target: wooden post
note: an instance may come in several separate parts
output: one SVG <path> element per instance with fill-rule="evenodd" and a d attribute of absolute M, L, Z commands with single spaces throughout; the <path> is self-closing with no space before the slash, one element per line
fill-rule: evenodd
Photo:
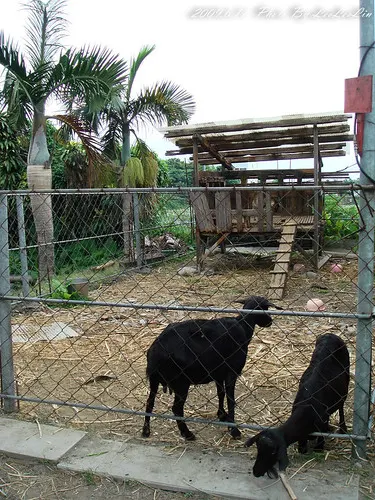
<path fill-rule="evenodd" d="M 319 255 L 320 246 L 319 235 L 320 216 L 319 211 L 319 192 L 316 190 L 314 190 L 314 229 L 313 252 L 313 262 L 315 269 L 318 269 Z M 319 144 L 317 124 L 313 126 L 313 142 L 314 164 L 314 185 L 317 186 L 320 181 L 320 176 L 319 172 L 320 168 L 319 161 Z"/>
<path fill-rule="evenodd" d="M 236 212 L 237 228 L 237 232 L 240 233 L 243 231 L 243 224 L 242 217 L 243 219 L 242 206 L 242 192 L 240 191 L 236 191 Z"/>
<path fill-rule="evenodd" d="M 194 169 L 193 178 L 193 186 L 199 187 L 199 172 L 198 151 L 198 138 L 195 136 L 193 136 L 193 165 Z"/>
<path fill-rule="evenodd" d="M 266 230 L 268 231 L 272 231 L 273 229 L 273 219 L 272 200 L 270 191 L 265 193 L 266 207 Z"/>
<path fill-rule="evenodd" d="M 193 185 L 198 188 L 199 184 L 199 173 L 198 150 L 198 139 L 194 134 L 193 139 L 193 164 L 194 170 L 193 181 Z M 197 268 L 199 272 L 201 271 L 202 263 L 201 259 L 203 254 L 203 248 L 199 228 L 196 220 L 196 256 Z"/>
<path fill-rule="evenodd" d="M 258 214 L 258 231 L 263 233 L 264 229 L 264 191 L 258 191 L 257 194 L 258 194 L 258 198 L 257 202 L 258 202 L 257 208 Z"/>

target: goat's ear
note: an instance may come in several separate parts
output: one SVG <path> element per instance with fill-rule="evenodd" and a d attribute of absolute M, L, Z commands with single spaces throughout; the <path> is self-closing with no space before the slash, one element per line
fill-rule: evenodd
<path fill-rule="evenodd" d="M 263 327 L 269 327 L 271 326 L 273 321 L 271 316 L 265 313 L 261 313 L 263 314 L 255 314 L 254 317 L 255 322 L 258 326 Z"/>
<path fill-rule="evenodd" d="M 279 443 L 279 447 L 277 459 L 278 459 L 279 467 L 279 471 L 281 472 L 285 471 L 289 464 L 289 461 L 287 453 L 287 447 L 284 439 L 282 438 Z"/>
<path fill-rule="evenodd" d="M 258 434 L 256 435 L 251 437 L 246 441 L 244 445 L 245 447 L 249 447 L 253 445 L 259 438 L 260 434 Z"/>

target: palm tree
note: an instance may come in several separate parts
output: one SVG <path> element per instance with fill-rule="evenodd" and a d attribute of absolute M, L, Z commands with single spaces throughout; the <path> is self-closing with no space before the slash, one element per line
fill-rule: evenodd
<path fill-rule="evenodd" d="M 133 89 L 137 74 L 143 62 L 154 50 L 156 46 L 144 46 L 135 57 L 130 61 L 128 77 L 122 87 L 120 98 L 112 100 L 104 111 L 104 119 L 107 124 L 106 132 L 103 137 L 104 152 L 110 157 L 115 158 L 118 150 L 118 144 L 121 144 L 120 164 L 122 168 L 122 173 L 121 177 L 123 185 L 127 185 L 123 175 L 131 156 L 131 132 L 135 137 L 139 150 L 144 152 L 146 147 L 143 141 L 138 140 L 137 132 L 140 125 L 146 125 L 161 126 L 166 124 L 169 126 L 187 123 L 195 110 L 195 104 L 193 96 L 176 84 L 168 81 L 164 81 L 145 88 L 133 96 Z M 123 198 L 123 210 L 124 214 L 123 227 L 124 235 L 131 233 L 130 224 L 127 216 L 130 212 L 130 196 L 125 194 Z M 124 239 L 124 252 L 129 255 L 131 250 L 130 239 Z"/>
<path fill-rule="evenodd" d="M 113 89 L 123 82 L 126 76 L 126 63 L 106 49 L 98 47 L 86 47 L 78 50 L 62 48 L 61 42 L 66 32 L 67 21 L 64 16 L 65 0 L 29 0 L 26 6 L 28 13 L 26 51 L 24 56 L 10 39 L 6 40 L 3 32 L 0 32 L 0 64 L 5 70 L 4 84 L 0 94 L 0 100 L 9 117 L 18 128 L 22 127 L 29 121 L 33 122 L 28 157 L 27 175 L 29 188 L 33 190 L 50 189 L 52 181 L 50 159 L 46 137 L 46 120 L 51 117 L 46 116 L 46 107 L 50 99 L 54 99 L 63 105 L 66 114 L 55 117 L 72 127 L 84 143 L 86 151 L 94 151 L 96 144 L 87 128 L 72 114 L 75 108 L 84 106 L 93 113 L 101 109 L 113 93 Z M 54 272 L 53 228 L 51 194 L 38 194 L 30 196 L 36 230 L 39 250 L 39 276 L 41 280 Z"/>

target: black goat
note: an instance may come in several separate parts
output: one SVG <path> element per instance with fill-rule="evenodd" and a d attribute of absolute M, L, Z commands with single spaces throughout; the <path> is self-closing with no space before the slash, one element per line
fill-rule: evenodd
<path fill-rule="evenodd" d="M 219 403 L 217 415 L 220 420 L 234 423 L 234 413 L 235 401 L 234 394 L 236 381 L 245 364 L 249 345 L 255 326 L 268 327 L 272 324 L 272 317 L 265 313 L 248 313 L 242 312 L 236 317 L 226 317 L 208 320 L 204 319 L 188 320 L 183 322 L 170 324 L 151 345 L 147 353 L 147 367 L 146 371 L 150 384 L 150 393 L 147 401 L 146 412 L 152 413 L 159 384 L 163 385 L 164 393 L 168 389 L 175 394 L 172 410 L 175 416 L 184 417 L 184 406 L 190 386 L 204 384 L 215 381 Z M 273 305 L 265 297 L 253 296 L 243 301 L 244 309 L 255 310 L 266 310 Z M 185 422 L 177 419 L 177 425 L 182 436 L 188 440 L 194 440 L 195 436 L 188 428 Z M 142 433 L 143 437 L 150 437 L 150 417 L 146 415 Z M 237 427 L 230 427 L 231 436 L 237 439 L 241 434 Z M 225 394 L 227 398 L 228 414 L 224 408 L 224 400 Z"/>
<path fill-rule="evenodd" d="M 286 422 L 277 428 L 265 430 L 252 437 L 244 445 L 249 446 L 256 442 L 258 454 L 253 469 L 254 476 L 259 477 L 267 473 L 269 477 L 277 477 L 275 466 L 278 462 L 280 472 L 284 472 L 288 464 L 287 447 L 291 444 L 298 441 L 299 453 L 307 453 L 307 442 L 312 432 L 329 432 L 329 416 L 339 409 L 339 429 L 341 433 L 347 433 L 343 409 L 348 392 L 350 363 L 348 350 L 343 340 L 334 334 L 326 334 L 318 337 L 310 364 L 301 377 L 297 394 L 293 406 L 291 415 Z M 321 451 L 324 447 L 324 437 L 319 437 L 315 449 Z"/>

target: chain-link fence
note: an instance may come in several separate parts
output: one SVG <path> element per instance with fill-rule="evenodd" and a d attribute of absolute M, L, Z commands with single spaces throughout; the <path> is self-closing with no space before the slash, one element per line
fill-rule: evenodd
<path fill-rule="evenodd" d="M 256 327 L 249 345 L 246 363 L 235 387 L 235 422 L 242 428 L 256 429 L 280 424 L 289 417 L 300 378 L 310 361 L 317 336 L 334 332 L 345 341 L 350 352 L 351 378 L 345 412 L 350 434 L 339 437 L 353 439 L 356 446 L 363 446 L 371 432 L 371 340 L 372 310 L 367 310 L 371 294 L 374 247 L 372 224 L 363 218 L 360 206 L 368 207 L 372 191 L 353 186 L 265 187 L 240 188 L 103 190 L 32 193 L 2 193 L 0 201 L 0 312 L 2 403 L 5 411 L 17 410 L 22 418 L 98 429 L 104 433 L 140 435 L 149 389 L 146 373 L 147 350 L 168 324 L 190 319 L 234 317 L 242 307 L 237 301 L 252 295 L 275 297 L 271 301 L 284 309 L 268 311 L 274 322 L 269 328 Z M 228 424 L 217 419 L 218 397 L 214 383 L 191 386 L 185 406 L 185 415 L 198 439 L 213 446 L 221 447 L 230 442 L 225 432 Z M 172 410 L 174 395 L 160 390 L 155 405 L 150 438 L 174 442 L 178 435 Z M 335 436 L 338 421 L 335 416 L 332 420 Z M 366 244 L 367 254 L 359 251 Z"/>

